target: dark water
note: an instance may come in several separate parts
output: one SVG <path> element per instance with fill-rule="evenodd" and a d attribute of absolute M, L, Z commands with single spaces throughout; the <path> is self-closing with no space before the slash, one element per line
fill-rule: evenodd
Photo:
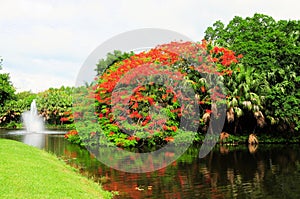
<path fill-rule="evenodd" d="M 207 156 L 203 159 L 198 159 L 199 146 L 191 146 L 182 157 L 165 168 L 151 173 L 135 174 L 121 172 L 108 167 L 99 162 L 95 157 L 86 150 L 65 141 L 62 135 L 49 134 L 51 135 L 44 135 L 42 144 L 36 146 L 55 154 L 62 158 L 69 164 L 77 168 L 83 174 L 102 184 L 105 189 L 110 190 L 118 191 L 120 195 L 115 198 L 129 199 L 132 198 L 140 199 L 147 198 L 189 199 L 198 198 L 300 198 L 300 145 L 261 145 L 257 148 L 248 148 L 248 146 L 216 146 L 214 150 Z M 8 135 L 2 130 L 0 133 L 0 137 L 18 140 L 24 142 L 30 140 L 32 145 L 33 139 L 40 140 L 43 139 L 27 136 L 26 140 L 23 135 Z"/>

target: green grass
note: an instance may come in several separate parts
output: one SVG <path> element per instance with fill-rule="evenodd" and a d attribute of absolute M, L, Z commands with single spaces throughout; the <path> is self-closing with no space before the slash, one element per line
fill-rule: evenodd
<path fill-rule="evenodd" d="M 55 156 L 43 151 L 16 141 L 0 139 L 0 199 L 11 198 L 18 198 L 22 199 L 31 198 L 42 198 L 44 199 L 49 198 L 53 199 L 78 198 L 112 198 L 112 193 L 103 190 L 101 186 L 77 173 L 76 170 L 66 164 Z"/>

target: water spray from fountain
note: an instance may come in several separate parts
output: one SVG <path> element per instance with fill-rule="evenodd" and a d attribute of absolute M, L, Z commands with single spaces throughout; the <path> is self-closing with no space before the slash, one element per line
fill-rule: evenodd
<path fill-rule="evenodd" d="M 33 100 L 31 104 L 31 106 L 30 111 L 27 111 L 22 114 L 23 124 L 25 125 L 27 133 L 43 133 L 44 129 L 44 122 L 42 117 L 38 115 L 37 107 L 36 104 L 36 100 Z"/>

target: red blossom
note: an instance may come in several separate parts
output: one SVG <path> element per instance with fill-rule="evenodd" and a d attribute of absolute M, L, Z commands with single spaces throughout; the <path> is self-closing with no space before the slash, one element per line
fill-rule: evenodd
<path fill-rule="evenodd" d="M 163 127 L 163 131 L 164 129 L 165 131 L 169 129 L 168 127 L 164 125 Z"/>
<path fill-rule="evenodd" d="M 136 139 L 135 136 L 130 136 L 126 139 L 131 140 L 135 140 Z"/>
<path fill-rule="evenodd" d="M 174 140 L 174 138 L 172 137 L 166 137 L 164 140 L 168 142 L 173 142 Z"/>
<path fill-rule="evenodd" d="M 143 126 L 147 125 L 148 121 L 146 120 L 142 122 L 142 126 Z"/>
<path fill-rule="evenodd" d="M 210 114 L 211 112 L 212 114 L 212 110 L 208 109 L 206 109 L 205 112 Z"/>
<path fill-rule="evenodd" d="M 206 90 L 204 86 L 201 86 L 201 92 L 203 92 L 203 94 Z"/>
<path fill-rule="evenodd" d="M 69 138 L 69 137 L 78 135 L 78 132 L 75 130 L 71 130 L 67 132 L 64 136 L 65 138 Z"/>
<path fill-rule="evenodd" d="M 176 132 L 177 131 L 177 127 L 176 126 L 172 126 L 170 127 L 172 131 Z"/>
<path fill-rule="evenodd" d="M 150 105 L 153 105 L 154 103 L 154 99 L 150 97 L 148 97 L 148 101 Z"/>
<path fill-rule="evenodd" d="M 132 107 L 133 109 L 137 109 L 138 107 L 138 103 L 136 102 Z"/>
<path fill-rule="evenodd" d="M 109 136 L 113 136 L 115 133 L 114 132 L 110 132 L 109 135 Z"/>
<path fill-rule="evenodd" d="M 59 119 L 61 120 L 59 121 L 64 122 L 69 121 L 69 118 L 67 117 L 63 117 Z"/>

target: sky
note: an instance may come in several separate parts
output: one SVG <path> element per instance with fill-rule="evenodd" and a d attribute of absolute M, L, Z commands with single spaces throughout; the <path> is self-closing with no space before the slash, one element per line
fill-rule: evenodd
<path fill-rule="evenodd" d="M 275 20 L 286 19 L 300 20 L 300 0 L 271 0 L 267 1 L 257 0 L 163 0 L 97 0 L 93 1 L 87 0 L 66 0 L 62 1 L 56 0 L 0 0 L 0 55 L 3 60 L 1 73 L 5 72 L 10 74 L 12 83 L 18 92 L 25 91 L 40 92 L 51 87 L 74 86 L 81 67 L 91 52 L 104 42 L 116 35 L 132 30 L 144 28 L 159 28 L 171 30 L 182 34 L 198 42 L 204 37 L 204 33 L 207 27 L 212 26 L 215 21 L 220 20 L 226 24 L 235 16 L 252 17 L 256 12 L 272 16 Z"/>

